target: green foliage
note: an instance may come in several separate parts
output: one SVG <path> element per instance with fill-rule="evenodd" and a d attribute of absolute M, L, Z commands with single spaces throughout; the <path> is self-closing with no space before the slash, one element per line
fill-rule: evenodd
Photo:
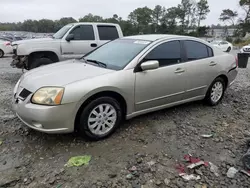
<path fill-rule="evenodd" d="M 200 24 L 201 20 L 205 20 L 208 13 L 210 12 L 209 7 L 207 0 L 200 0 L 197 4 L 197 11 L 198 23 L 198 27 L 200 27 Z"/>
<path fill-rule="evenodd" d="M 233 38 L 229 37 L 226 37 L 226 41 L 230 42 L 231 44 L 233 42 Z"/>
<path fill-rule="evenodd" d="M 203 27 L 199 27 L 197 30 L 197 34 L 199 37 L 203 37 L 207 35 L 209 29 L 210 28 L 205 26 Z"/>
<path fill-rule="evenodd" d="M 234 41 L 235 44 L 239 44 L 245 41 L 240 38 L 236 38 Z"/>
<path fill-rule="evenodd" d="M 224 22 L 228 22 L 233 25 L 235 24 L 235 19 L 237 18 L 238 14 L 236 11 L 232 11 L 231 9 L 224 9 L 221 14 L 219 20 Z"/>

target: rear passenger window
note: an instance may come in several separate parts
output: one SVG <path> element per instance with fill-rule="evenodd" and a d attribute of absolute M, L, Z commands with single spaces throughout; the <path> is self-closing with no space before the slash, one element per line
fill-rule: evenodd
<path fill-rule="evenodd" d="M 166 66 L 174 64 L 181 62 L 181 53 L 180 42 L 178 41 L 170 41 L 172 42 L 167 42 L 160 45 L 154 48 L 144 59 L 144 61 L 147 60 L 158 60 L 160 65 L 160 67 Z"/>
<path fill-rule="evenodd" d="M 193 41 L 185 41 L 185 44 L 187 56 L 188 61 L 190 61 L 202 59 L 206 58 L 211 57 L 212 53 L 212 51 L 210 48 L 210 53 L 208 47 L 206 45 L 199 42 Z"/>
<path fill-rule="evenodd" d="M 113 40 L 119 38 L 118 32 L 116 27 L 114 26 L 99 26 L 101 25 L 97 26 L 100 39 L 101 40 Z"/>
<path fill-rule="evenodd" d="M 71 32 L 69 33 L 74 34 L 74 39 L 72 40 L 95 40 L 94 32 L 93 27 L 92 25 L 80 25 L 82 26 L 78 26 L 71 31 Z"/>

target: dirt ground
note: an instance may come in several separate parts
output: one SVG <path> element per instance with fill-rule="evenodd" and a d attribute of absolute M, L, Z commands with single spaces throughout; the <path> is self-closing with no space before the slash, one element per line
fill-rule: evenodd
<path fill-rule="evenodd" d="M 49 135 L 37 132 L 29 129 L 15 117 L 11 109 L 12 90 L 22 73 L 20 70 L 9 67 L 10 58 L 2 58 L 0 62 L 0 187 L 13 187 L 17 188 L 26 187 L 34 188 L 38 187 L 69 188 L 150 188 L 159 187 L 186 188 L 221 188 L 241 188 L 250 187 L 250 177 L 239 172 L 231 179 L 227 177 L 227 172 L 230 167 L 234 167 L 238 170 L 242 169 L 241 157 L 247 151 L 246 140 L 250 138 L 250 104 L 250 69 L 241 69 L 235 83 L 226 92 L 224 100 L 217 107 L 209 107 L 200 102 L 191 103 L 138 117 L 124 123 L 119 130 L 108 139 L 97 142 L 90 142 L 76 134 L 60 135 Z M 187 165 L 183 156 L 189 154 L 218 166 L 218 178 L 208 166 L 202 166 L 187 173 L 199 175 L 201 179 L 186 181 L 179 176 L 180 164 Z M 92 158 L 88 166 L 70 167 L 64 166 L 71 156 L 91 155 Z M 203 139 L 202 135 L 213 133 L 213 137 Z"/>

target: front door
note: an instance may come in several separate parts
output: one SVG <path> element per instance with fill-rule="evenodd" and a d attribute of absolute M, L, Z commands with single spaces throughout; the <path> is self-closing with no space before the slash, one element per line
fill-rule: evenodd
<path fill-rule="evenodd" d="M 158 69 L 146 71 L 140 71 L 136 73 L 135 96 L 135 105 L 136 111 L 140 111 L 168 104 L 177 102 L 182 100 L 185 92 L 186 86 L 186 71 L 183 67 L 181 53 L 181 48 L 180 41 L 169 41 L 171 42 L 166 42 L 159 45 L 146 55 L 142 62 L 150 60 L 158 60 L 160 66 Z"/>
<path fill-rule="evenodd" d="M 95 37 L 94 30 L 92 25 L 79 25 L 72 29 L 72 31 L 68 34 L 73 34 L 74 36 L 73 40 L 70 41 L 62 40 L 61 45 L 61 49 L 62 55 L 64 59 L 79 58 L 91 51 L 95 49 L 98 46 L 97 41 Z"/>

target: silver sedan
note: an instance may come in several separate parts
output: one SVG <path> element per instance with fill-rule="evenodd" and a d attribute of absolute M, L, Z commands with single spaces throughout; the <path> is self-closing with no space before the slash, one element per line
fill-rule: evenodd
<path fill-rule="evenodd" d="M 88 54 L 82 58 L 53 64 L 32 70 L 24 74 L 15 86 L 13 94 L 13 107 L 20 120 L 30 128 L 47 133 L 69 133 L 77 130 L 83 135 L 95 140 L 102 139 L 112 134 L 121 123 L 123 119 L 129 119 L 142 114 L 189 102 L 204 99 L 209 105 L 216 105 L 222 100 L 225 91 L 233 82 L 237 75 L 237 60 L 234 56 L 223 52 L 219 49 L 202 40 L 191 37 L 168 35 L 142 35 L 121 38 L 108 43 Z"/>

